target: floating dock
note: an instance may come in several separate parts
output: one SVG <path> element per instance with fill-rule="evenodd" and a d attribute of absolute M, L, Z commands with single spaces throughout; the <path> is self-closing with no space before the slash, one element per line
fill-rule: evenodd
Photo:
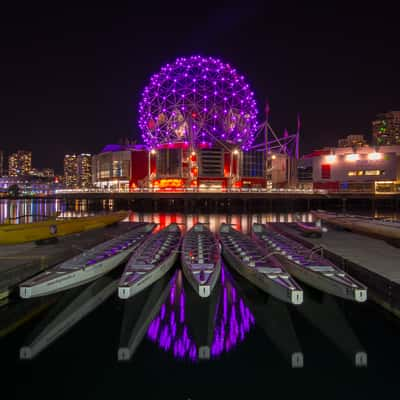
<path fill-rule="evenodd" d="M 391 312 L 400 318 L 400 249 L 392 246 L 383 240 L 373 238 L 341 230 L 330 229 L 319 238 L 304 237 L 303 235 L 294 229 L 284 224 L 276 224 L 275 226 L 282 232 L 299 241 L 315 251 L 321 251 L 325 257 L 329 259 L 345 271 L 349 273 L 368 287 L 369 294 L 369 298 Z"/>
<path fill-rule="evenodd" d="M 45 245 L 37 245 L 33 243 L 5 246 L 1 246 L 0 251 L 0 300 L 5 298 L 17 288 L 20 283 L 43 271 L 56 265 L 96 245 L 111 239 L 130 230 L 135 224 L 127 222 L 121 222 L 114 226 L 97 229 L 63 237 L 59 239 L 57 243 Z"/>

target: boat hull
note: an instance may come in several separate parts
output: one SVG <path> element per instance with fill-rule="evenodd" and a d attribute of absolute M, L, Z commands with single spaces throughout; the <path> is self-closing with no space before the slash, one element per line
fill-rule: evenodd
<path fill-rule="evenodd" d="M 205 298 L 210 296 L 217 282 L 220 275 L 221 267 L 221 261 L 219 260 L 215 265 L 210 280 L 208 284 L 201 284 L 194 276 L 191 271 L 190 265 L 182 259 L 182 269 L 185 277 L 195 291 L 200 297 Z"/>
<path fill-rule="evenodd" d="M 276 257 L 290 274 L 299 280 L 317 289 L 332 295 L 357 302 L 365 302 L 367 299 L 367 288 L 363 285 L 331 263 L 326 262 L 323 266 L 319 266 L 320 271 L 311 269 L 313 267 L 306 267 L 293 261 L 279 246 L 274 247 L 264 241 L 253 231 L 252 238 L 262 247 L 271 252 L 279 252 Z M 289 234 L 290 240 L 295 240 Z M 296 250 L 293 248 L 294 254 L 296 254 Z M 330 269 L 324 271 L 323 268 Z M 279 229 L 280 235 L 282 232 Z"/>
<path fill-rule="evenodd" d="M 118 298 L 126 300 L 133 296 L 142 291 L 164 276 L 173 266 L 177 259 L 177 252 L 174 252 L 171 256 L 166 259 L 163 263 L 158 266 L 155 266 L 153 270 L 147 274 L 141 279 L 137 281 L 131 286 L 118 286 Z"/>
<path fill-rule="evenodd" d="M 24 299 L 48 295 L 75 287 L 92 281 L 106 274 L 123 262 L 135 249 L 133 247 L 132 249 L 128 249 L 108 259 L 87 267 L 60 275 L 56 278 L 34 285 L 20 285 L 20 297 L 24 298 Z"/>
<path fill-rule="evenodd" d="M 282 257 L 282 262 L 284 265 L 286 270 L 293 276 L 303 282 L 317 289 L 332 295 L 357 302 L 365 302 L 367 299 L 367 289 L 348 287 L 325 276 L 314 273 Z"/>
<path fill-rule="evenodd" d="M 51 219 L 35 223 L 27 224 L 5 225 L 0 225 L 0 245 L 12 245 L 29 242 L 41 241 L 90 230 L 107 226 L 118 222 L 126 218 L 127 212 L 118 212 L 107 215 L 102 215 L 82 218 L 64 219 L 66 220 Z"/>
<path fill-rule="evenodd" d="M 223 245 L 223 256 L 227 261 L 230 266 L 234 269 L 241 275 L 247 279 L 256 286 L 267 293 L 282 301 L 286 302 L 290 304 L 298 305 L 302 304 L 303 300 L 303 290 L 291 290 L 283 286 L 277 284 L 272 280 L 264 277 L 263 274 L 253 271 L 235 258 L 230 252 L 225 250 Z"/>

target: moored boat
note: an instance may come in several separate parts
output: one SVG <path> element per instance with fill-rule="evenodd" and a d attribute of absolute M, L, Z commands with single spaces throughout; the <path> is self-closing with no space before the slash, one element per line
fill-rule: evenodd
<path fill-rule="evenodd" d="M 367 300 L 367 288 L 335 265 L 323 257 L 314 250 L 308 248 L 297 241 L 286 236 L 269 225 L 265 225 L 254 223 L 252 232 L 254 239 L 261 245 L 265 247 L 267 251 L 280 253 L 277 256 L 285 266 L 286 270 L 290 272 L 293 276 L 306 283 L 318 289 L 333 295 L 358 302 L 363 302 Z"/>
<path fill-rule="evenodd" d="M 11 245 L 29 242 L 38 242 L 80 232 L 103 227 L 116 223 L 127 217 L 127 212 L 115 212 L 107 214 L 101 214 L 93 216 L 78 218 L 50 218 L 46 220 L 27 224 L 4 224 L 0 225 L 0 245 Z"/>
<path fill-rule="evenodd" d="M 213 290 L 220 274 L 221 266 L 220 246 L 215 236 L 204 224 L 198 223 L 191 228 L 186 234 L 183 240 L 181 258 L 181 263 L 184 275 L 188 281 L 200 297 L 208 297 Z"/>
<path fill-rule="evenodd" d="M 395 241 L 398 243 L 400 242 L 400 221 L 386 221 L 370 217 L 345 214 L 338 214 L 330 212 L 318 211 L 312 211 L 313 216 L 316 218 L 334 226 L 346 229 L 354 232 L 377 237 L 381 239 Z"/>
<path fill-rule="evenodd" d="M 20 290 L 20 296 L 23 298 L 28 298 L 46 295 L 74 287 L 96 279 L 105 274 L 116 267 L 128 257 L 147 237 L 152 232 L 156 225 L 152 223 L 147 224 L 138 224 L 131 230 L 110 240 L 96 246 L 26 281 L 19 286 Z"/>
<path fill-rule="evenodd" d="M 323 231 L 321 227 L 311 223 L 305 223 L 298 221 L 297 221 L 293 223 L 294 227 L 299 231 L 305 236 L 314 237 L 321 237 Z"/>
<path fill-rule="evenodd" d="M 234 229 L 229 224 L 222 224 L 220 228 L 220 238 L 223 254 L 229 265 L 255 285 L 269 294 L 283 301 L 297 305 L 303 303 L 303 291 L 294 279 L 284 269 L 282 265 L 273 254 L 269 254 L 255 243 L 249 236 L 245 235 Z"/>
<path fill-rule="evenodd" d="M 122 275 L 118 288 L 118 296 L 122 299 L 127 299 L 141 291 L 162 277 L 165 273 L 169 271 L 174 264 L 177 258 L 182 236 L 182 233 L 177 223 L 173 223 L 150 237 L 129 260 Z"/>

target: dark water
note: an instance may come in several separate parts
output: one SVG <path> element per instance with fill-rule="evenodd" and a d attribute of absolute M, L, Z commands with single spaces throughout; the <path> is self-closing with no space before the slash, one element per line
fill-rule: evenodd
<path fill-rule="evenodd" d="M 129 301 L 118 300 L 114 289 L 122 268 L 92 283 L 52 296 L 24 301 L 14 300 L 0 308 L 0 353 L 3 366 L 1 394 L 5 398 L 91 398 L 188 399 L 273 398 L 374 399 L 384 396 L 393 396 L 399 390 L 400 322 L 373 303 L 357 304 L 325 295 L 302 284 L 305 291 L 305 302 L 300 306 L 286 305 L 263 293 L 225 267 L 219 284 L 210 298 L 201 300 L 186 283 L 178 265 L 171 274 Z M 158 219 L 161 224 L 175 219 L 188 224 L 199 219 L 215 224 L 228 216 L 184 216 L 172 214 L 134 215 L 135 219 Z M 246 231 L 254 219 L 264 222 L 270 218 L 290 220 L 291 215 L 230 216 L 235 224 Z M 70 210 L 84 213 L 88 210 Z"/>

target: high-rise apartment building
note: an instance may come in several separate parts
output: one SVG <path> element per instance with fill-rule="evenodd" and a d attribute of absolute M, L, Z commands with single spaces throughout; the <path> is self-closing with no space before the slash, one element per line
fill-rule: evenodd
<path fill-rule="evenodd" d="M 373 145 L 396 145 L 400 144 L 400 111 L 390 111 L 390 112 L 379 114 L 376 118 L 372 123 Z"/>
<path fill-rule="evenodd" d="M 364 137 L 364 135 L 360 134 L 351 134 L 344 138 L 338 140 L 338 147 L 344 147 L 363 146 L 367 144 L 367 143 Z"/>
<path fill-rule="evenodd" d="M 90 154 L 81 154 L 79 155 L 73 154 L 71 155 L 65 155 L 64 160 L 64 183 L 67 188 L 76 188 L 87 187 L 91 186 L 91 164 L 92 162 Z"/>
<path fill-rule="evenodd" d="M 29 175 L 32 168 L 32 154 L 30 151 L 26 151 L 18 150 L 17 152 L 10 155 L 8 159 L 8 176 L 18 176 Z"/>
<path fill-rule="evenodd" d="M 64 183 L 67 188 L 77 188 L 78 186 L 78 160 L 77 155 L 73 154 L 71 155 L 67 154 L 64 158 Z"/>
<path fill-rule="evenodd" d="M 86 187 L 90 187 L 92 183 L 92 156 L 89 154 L 80 154 L 78 157 L 78 183 L 79 187 L 85 188 Z"/>

